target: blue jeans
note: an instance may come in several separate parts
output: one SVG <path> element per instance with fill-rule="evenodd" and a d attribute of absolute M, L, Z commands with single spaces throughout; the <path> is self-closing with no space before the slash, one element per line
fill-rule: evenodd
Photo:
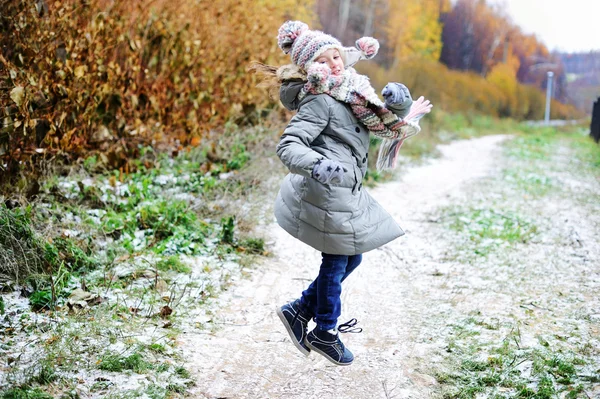
<path fill-rule="evenodd" d="M 329 330 L 335 328 L 337 324 L 337 320 L 341 313 L 341 284 L 363 260 L 361 254 L 351 256 L 339 255 L 333 255 L 322 253 L 322 263 L 317 277 L 302 294 L 300 304 L 309 314 L 314 316 L 317 327 L 321 330 Z"/>

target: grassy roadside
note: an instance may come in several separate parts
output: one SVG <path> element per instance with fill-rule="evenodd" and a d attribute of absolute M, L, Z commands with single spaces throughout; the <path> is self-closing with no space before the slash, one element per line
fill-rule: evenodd
<path fill-rule="evenodd" d="M 4 292 L 0 297 L 0 356 L 8 360 L 0 366 L 0 398 L 66 398 L 89 397 L 126 398 L 182 398 L 193 380 L 185 369 L 177 343 L 178 335 L 190 329 L 203 334 L 219 327 L 212 324 L 213 302 L 218 294 L 268 250 L 253 228 L 264 218 L 264 198 L 272 188 L 271 180 L 284 172 L 273 151 L 278 132 L 261 127 L 239 130 L 232 124 L 210 148 L 197 148 L 171 156 L 156 153 L 147 147 L 128 173 L 103 169 L 102 155 L 92 156 L 80 165 L 62 174 L 52 174 L 40 183 L 40 192 L 35 203 L 16 207 L 10 201 L 0 206 L 1 226 L 7 233 L 0 243 L 10 250 L 15 267 L 2 269 L 8 280 L 0 284 Z M 449 120 L 438 121 L 436 134 L 427 128 L 403 147 L 404 163 L 434 155 L 435 145 L 455 139 L 494 133 L 506 133 L 513 122 L 499 122 L 494 131 L 494 120 L 448 116 Z M 22 273 L 24 263 L 32 269 Z"/>
<path fill-rule="evenodd" d="M 443 397 L 449 399 L 484 398 L 591 398 L 600 394 L 600 324 L 596 314 L 598 302 L 593 269 L 596 264 L 589 245 L 596 240 L 599 226 L 598 181 L 600 174 L 600 150 L 581 127 L 550 128 L 521 126 L 514 139 L 507 141 L 504 148 L 505 162 L 500 173 L 473 188 L 474 194 L 459 205 L 440 210 L 439 220 L 456 242 L 447 253 L 448 261 L 468 265 L 474 275 L 489 285 L 486 293 L 471 289 L 470 294 L 481 296 L 481 307 L 449 323 L 444 364 L 438 368 L 437 378 L 443 389 Z M 502 308 L 496 308 L 493 301 L 502 301 Z"/>
<path fill-rule="evenodd" d="M 467 139 L 495 134 L 512 134 L 516 131 L 527 128 L 521 123 L 510 119 L 498 119 L 476 114 L 466 116 L 462 114 L 451 114 L 435 108 L 431 114 L 422 119 L 420 123 L 422 130 L 418 135 L 407 140 L 402 146 L 399 156 L 397 170 L 402 170 L 402 165 L 417 164 L 429 158 L 439 156 L 437 149 L 438 145 L 461 139 Z M 367 175 L 366 184 L 372 186 L 379 182 L 391 179 L 395 172 L 385 171 L 379 174 L 375 168 L 380 141 L 381 140 L 372 136 L 369 157 L 369 168 Z"/>
<path fill-rule="evenodd" d="M 136 398 L 140 397 L 163 398 L 183 397 L 192 380 L 183 365 L 177 342 L 178 335 L 189 326 L 200 331 L 211 331 L 211 304 L 221 291 L 261 257 L 268 254 L 264 240 L 252 230 L 261 211 L 259 204 L 270 176 L 263 154 L 271 149 L 267 143 L 274 142 L 273 131 L 258 127 L 240 131 L 233 124 L 208 148 L 196 148 L 173 155 L 156 153 L 150 148 L 144 148 L 129 173 L 104 169 L 101 155 L 91 156 L 79 165 L 41 179 L 38 197 L 33 203 L 5 199 L 0 206 L 0 294 L 0 357 L 7 360 L 0 365 L 0 398 L 72 398 L 83 397 Z"/>

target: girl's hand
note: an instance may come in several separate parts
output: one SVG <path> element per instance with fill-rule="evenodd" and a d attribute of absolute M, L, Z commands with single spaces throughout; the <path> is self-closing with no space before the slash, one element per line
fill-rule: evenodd
<path fill-rule="evenodd" d="M 410 92 L 406 86 L 400 83 L 388 83 L 382 91 L 382 96 L 384 97 L 386 105 L 399 105 L 411 98 Z"/>
<path fill-rule="evenodd" d="M 341 184 L 345 170 L 341 165 L 334 161 L 327 159 L 318 160 L 313 167 L 312 173 L 312 177 L 324 184 Z"/>

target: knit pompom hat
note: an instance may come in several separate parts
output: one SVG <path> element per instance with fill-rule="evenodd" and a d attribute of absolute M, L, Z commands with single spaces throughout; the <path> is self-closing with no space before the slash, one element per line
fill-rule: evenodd
<path fill-rule="evenodd" d="M 279 28 L 278 41 L 279 46 L 285 54 L 290 54 L 293 63 L 306 70 L 311 62 L 313 62 L 322 54 L 326 51 L 333 48 L 338 49 L 344 62 L 345 67 L 350 67 L 356 64 L 359 60 L 372 59 L 376 55 L 379 49 L 379 42 L 375 39 L 371 37 L 364 37 L 355 41 L 355 47 L 343 47 L 339 40 L 332 36 L 319 31 L 309 29 L 308 25 L 300 21 L 287 21 Z"/>
<path fill-rule="evenodd" d="M 286 21 L 279 29 L 278 38 L 277 36 L 279 46 L 285 54 L 290 54 L 293 63 L 305 69 L 322 54 L 330 49 L 337 49 L 343 57 L 344 49 L 340 41 L 332 36 L 320 31 L 309 29 L 308 25 L 300 21 Z"/>

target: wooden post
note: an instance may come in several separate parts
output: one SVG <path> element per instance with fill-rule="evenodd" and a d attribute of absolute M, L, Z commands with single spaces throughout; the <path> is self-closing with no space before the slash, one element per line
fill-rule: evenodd
<path fill-rule="evenodd" d="M 591 125 L 590 130 L 590 134 L 596 142 L 600 142 L 600 96 L 593 106 Z"/>

